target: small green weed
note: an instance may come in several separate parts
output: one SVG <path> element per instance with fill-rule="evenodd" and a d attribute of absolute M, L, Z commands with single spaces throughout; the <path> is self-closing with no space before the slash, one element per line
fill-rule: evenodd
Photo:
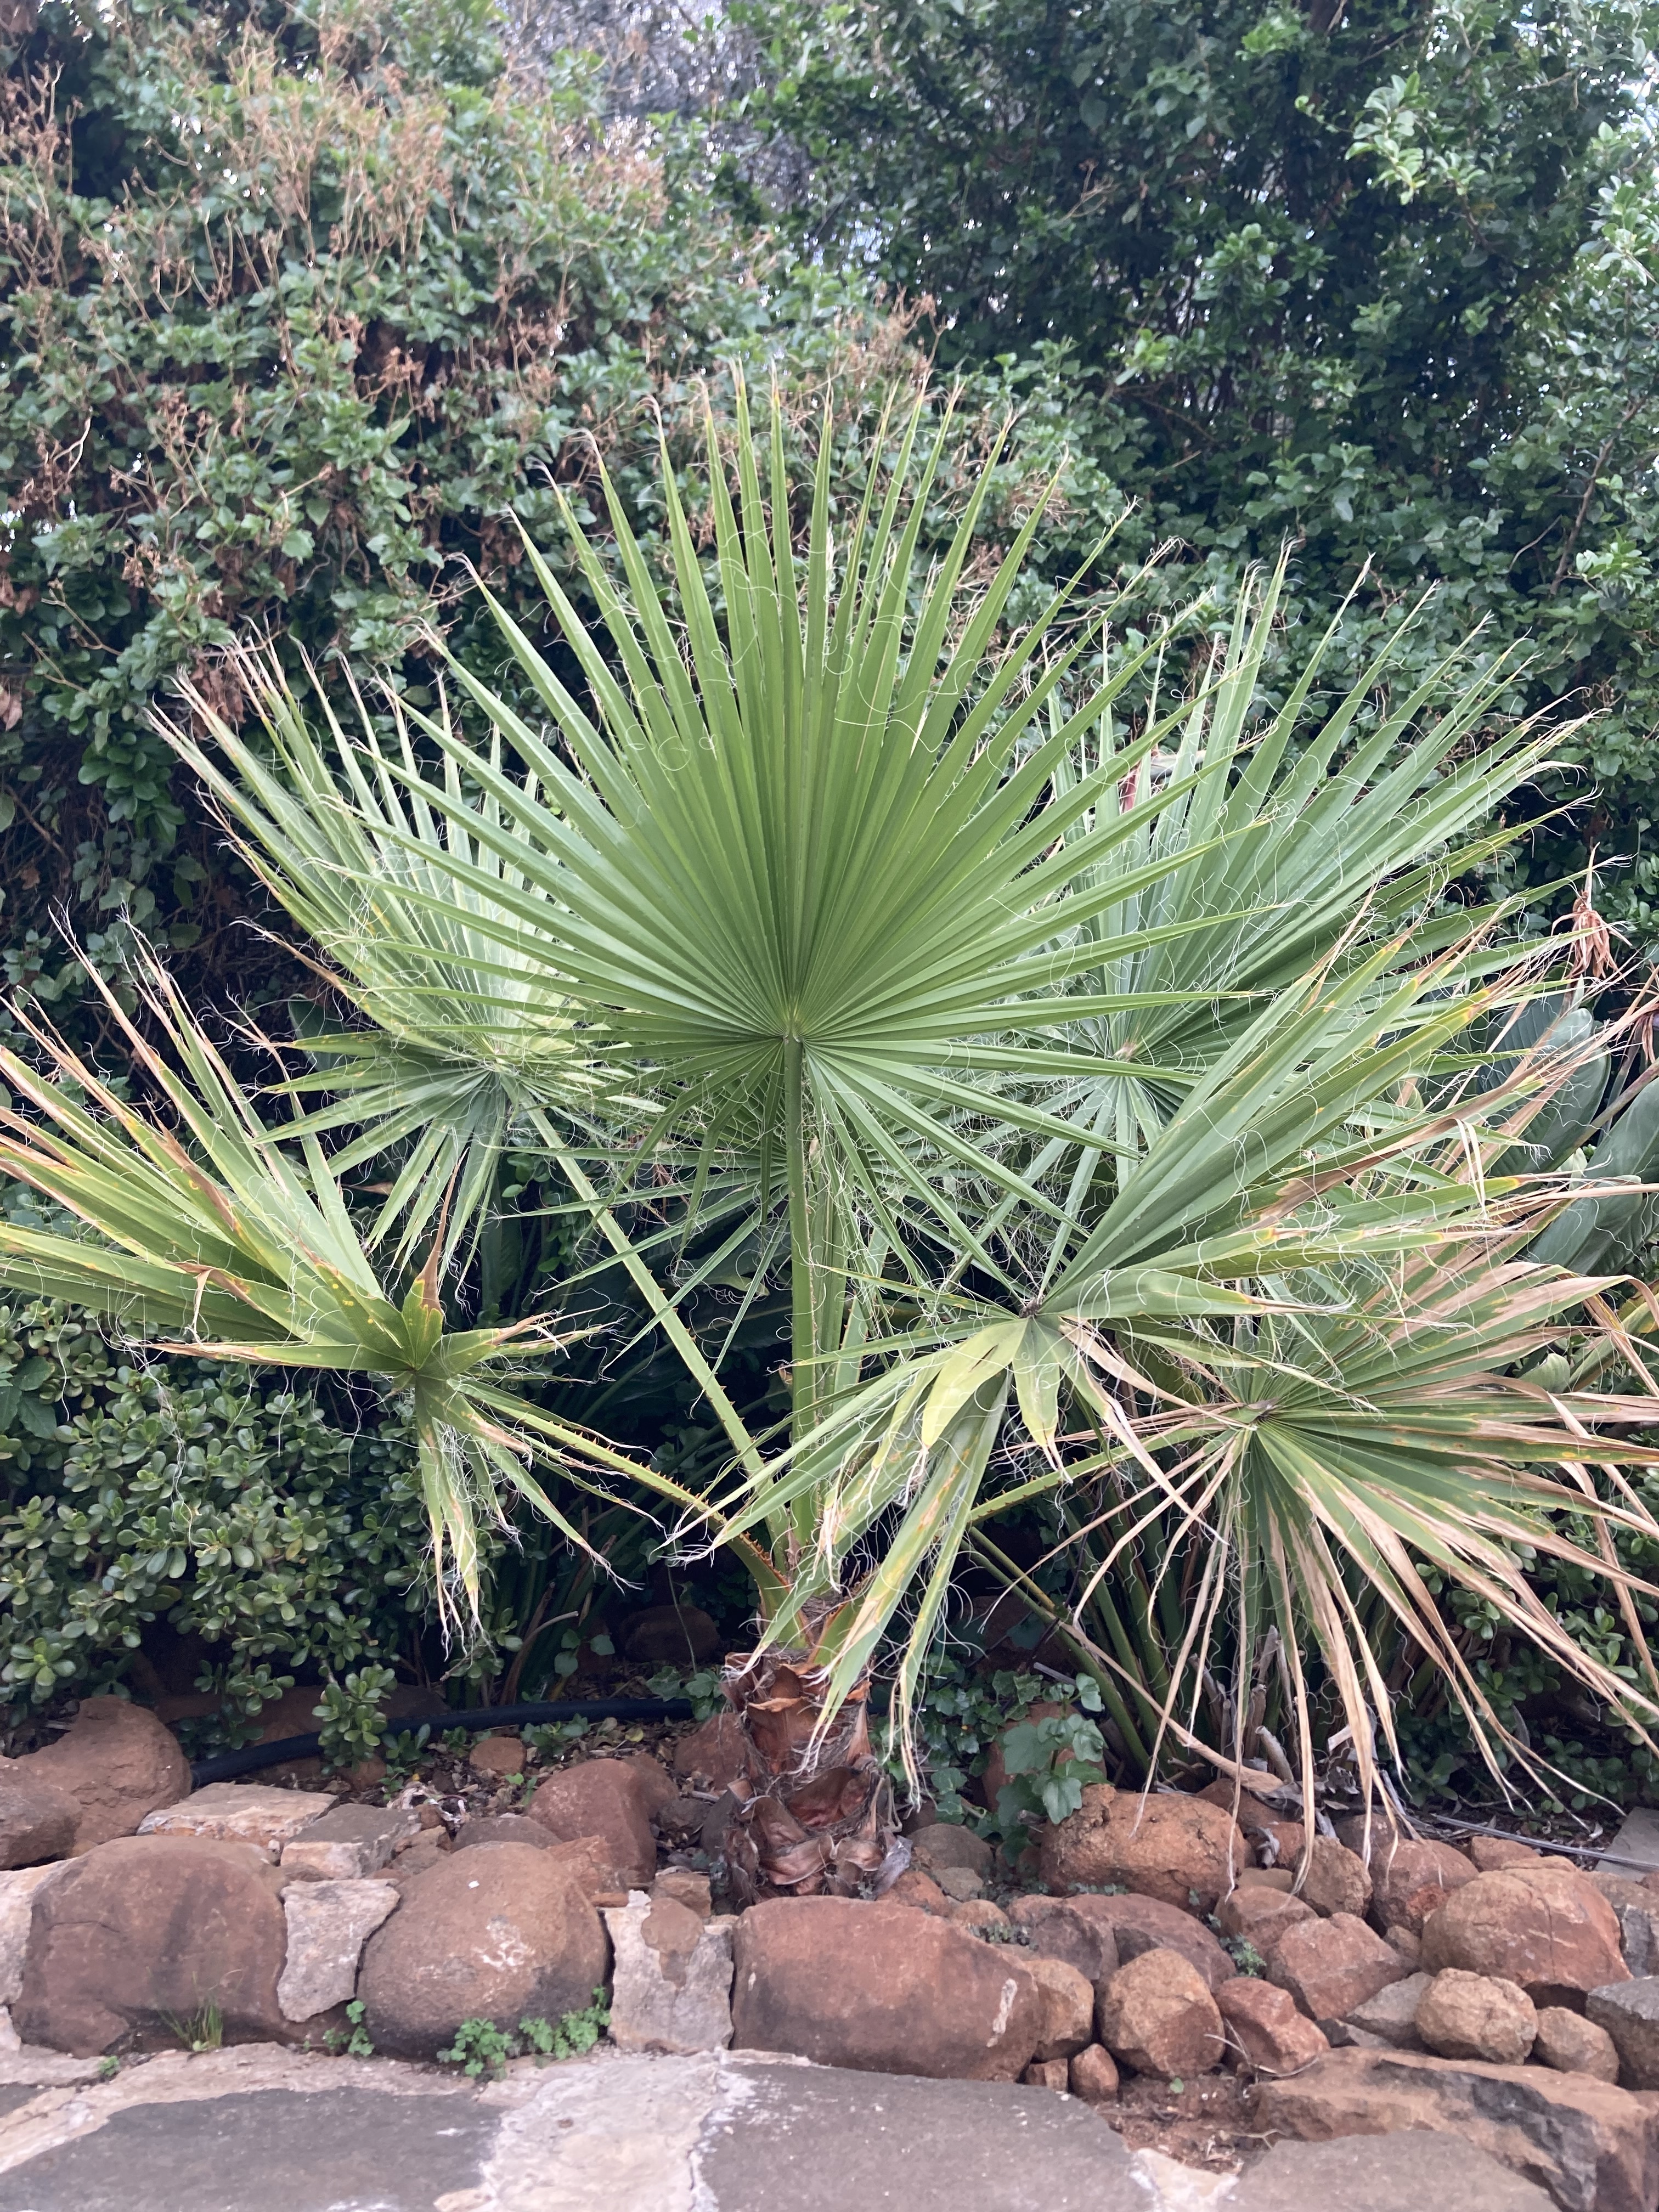
<path fill-rule="evenodd" d="M 1265 1972 L 1265 1958 L 1247 1937 L 1222 1937 L 1223 1947 L 1231 1957 L 1237 1970 L 1242 1975 L 1261 1978 Z"/>
<path fill-rule="evenodd" d="M 460 2023 L 453 2047 L 437 2053 L 441 2063 L 459 2065 L 469 2077 L 502 2074 L 508 2060 L 529 2052 L 545 2059 L 563 2060 L 592 2050 L 608 2023 L 609 2013 L 602 1988 L 594 1990 L 592 2004 L 579 2012 L 566 2013 L 556 2027 L 544 2018 L 527 2016 L 520 2020 L 515 2033 L 508 2033 L 487 2020 L 474 2018 Z"/>
<path fill-rule="evenodd" d="M 119 2073 L 121 2062 L 118 2056 L 107 2055 L 100 2059 L 97 2069 L 97 2078 L 101 2081 L 109 2081 Z"/>
<path fill-rule="evenodd" d="M 185 2049 L 194 2054 L 221 2049 L 223 2039 L 223 2021 L 221 2009 L 216 2002 L 207 2001 L 196 2014 L 181 2018 L 170 2014 L 162 2015 L 167 2027 Z"/>
<path fill-rule="evenodd" d="M 357 2058 L 368 2058 L 374 2055 L 374 2047 L 363 2026 L 366 2007 L 363 2000 L 353 2000 L 345 2006 L 349 2029 L 332 2028 L 325 2031 L 323 2038 L 325 2047 L 331 2055 L 344 2055 Z"/>

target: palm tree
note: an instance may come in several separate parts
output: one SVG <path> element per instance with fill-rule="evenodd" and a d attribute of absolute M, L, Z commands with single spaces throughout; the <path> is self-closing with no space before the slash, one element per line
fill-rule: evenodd
<path fill-rule="evenodd" d="M 1610 1504 L 1581 1472 L 1644 1456 L 1615 1436 L 1637 1413 L 1604 1394 L 1538 1401 L 1507 1370 L 1605 1285 L 1525 1257 L 1550 1216 L 1603 1187 L 1495 1171 L 1577 1064 L 1559 1052 L 1483 1056 L 1470 1036 L 1544 988 L 1544 955 L 1504 939 L 1513 915 L 1442 902 L 1504 839 L 1482 825 L 1544 756 L 1545 738 L 1518 727 L 1473 746 L 1506 672 L 1443 679 L 1388 706 L 1382 665 L 1315 716 L 1322 647 L 1277 711 L 1256 712 L 1281 579 L 1268 580 L 1214 650 L 1194 696 L 1164 704 L 1168 635 L 1110 649 L 1069 585 L 1020 629 L 1006 620 L 1042 524 L 1039 504 L 989 575 L 969 579 L 985 477 L 945 550 L 924 568 L 921 531 L 949 419 L 918 464 L 924 404 L 878 453 L 859 511 L 832 525 L 828 420 L 809 486 L 793 478 L 781 411 L 754 438 L 739 392 L 736 454 L 708 451 L 710 568 L 665 464 L 670 599 L 607 483 L 615 560 L 568 520 L 594 625 L 528 542 L 573 681 L 489 600 L 535 720 L 457 662 L 449 676 L 483 744 L 443 708 L 320 747 L 274 668 L 246 667 L 273 750 L 264 754 L 193 698 L 213 746 L 173 732 L 273 890 L 313 938 L 369 1026 L 323 1043 L 316 1079 L 332 1096 L 298 1124 L 311 1189 L 330 1187 L 320 1136 L 350 1121 L 352 1160 L 401 1145 L 404 1161 L 368 1241 L 464 1255 L 507 1133 L 544 1147 L 695 1375 L 731 1443 L 727 1473 L 692 1490 L 635 1461 L 616 1468 L 678 1510 L 682 1540 L 731 1546 L 752 1573 L 760 1636 L 726 1670 L 752 1768 L 732 1854 L 747 1887 L 852 1893 L 895 1865 L 890 1790 L 868 1731 L 871 1667 L 892 1637 L 897 1741 L 964 1554 L 1029 1587 L 994 1540 L 996 1518 L 1040 1497 L 1109 1498 L 1107 1572 L 1172 1523 L 1203 1556 L 1190 1632 L 1152 1721 L 1192 1740 L 1181 1705 L 1224 1612 L 1245 1668 L 1254 1638 L 1319 1652 L 1361 1747 L 1379 1696 L 1354 1607 L 1360 1589 L 1433 1638 L 1408 1563 L 1425 1555 L 1540 1632 L 1510 1547 L 1551 1540 L 1563 1510 L 1652 1529 L 1632 1496 Z M 745 1419 L 684 1313 L 685 1290 L 738 1253 L 788 1292 L 787 1424 L 777 1433 Z M 1147 1684 L 1078 1616 L 1063 1626 L 1123 1727 L 1146 1729 Z M 1628 1711 L 1656 1709 L 1557 1636 L 1560 1658 Z M 55 1242 L 53 1281 L 130 1265 Z M 0 1229 L 6 1280 L 49 1261 Z M 550 1447 L 597 1467 L 598 1441 L 562 1432 Z M 110 1226 L 59 1178 L 55 1192 L 111 1242 Z M 142 1265 L 156 1224 L 112 1239 Z M 542 1435 L 519 1401 L 513 1435 Z"/>

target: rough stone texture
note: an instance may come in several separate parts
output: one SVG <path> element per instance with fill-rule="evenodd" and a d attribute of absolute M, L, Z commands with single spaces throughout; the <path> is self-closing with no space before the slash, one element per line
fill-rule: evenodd
<path fill-rule="evenodd" d="M 329 1795 L 273 1788 L 256 1784 L 227 1783 L 208 1786 L 178 1802 L 153 1810 L 138 1824 L 139 1835 L 198 1838 L 254 1844 L 276 1861 L 285 1845 L 334 1808 L 334 1799 Z"/>
<path fill-rule="evenodd" d="M 468 1757 L 468 1766 L 473 1772 L 488 1778 L 502 1778 L 524 1773 L 526 1753 L 523 1741 L 517 1737 L 485 1736 L 476 1741 Z"/>
<path fill-rule="evenodd" d="M 750 1909 L 736 1923 L 733 2003 L 734 2048 L 791 2052 L 833 2067 L 980 2081 L 1016 2081 L 1034 2054 L 1046 2012 L 1035 1981 L 1008 1947 L 987 1944 L 949 1923 L 890 1904 L 817 1898 L 768 1901 Z"/>
<path fill-rule="evenodd" d="M 398 1906 L 401 1893 L 396 1885 L 383 1881 L 345 1879 L 292 1882 L 283 1893 L 286 1928 L 286 1959 L 277 1986 L 277 2002 L 285 2020 L 302 2023 L 354 1997 L 362 1953 L 368 1939 Z"/>
<path fill-rule="evenodd" d="M 1220 2013 L 1201 1974 L 1177 1953 L 1153 1949 L 1121 1967 L 1103 1987 L 1097 2003 L 1097 2036 L 1119 2063 L 1137 2073 L 1182 2079 L 1216 2069 L 1225 2057 L 1226 2039 Z"/>
<path fill-rule="evenodd" d="M 1586 2018 L 1607 2032 L 1617 2051 L 1620 2061 L 1620 2080 L 1626 2089 L 1659 2090 L 1659 1978 L 1645 1977 L 1591 1990 L 1585 2002 Z"/>
<path fill-rule="evenodd" d="M 276 1990 L 284 1960 L 286 1933 L 278 1870 L 247 1845 L 201 1838 L 155 1839 L 132 1836 L 99 1845 L 36 1893 L 15 2023 L 23 2039 L 88 2057 L 112 2050 L 137 2031 L 167 2032 L 216 2006 L 228 2041 L 285 2033 Z"/>
<path fill-rule="evenodd" d="M 1530 2053 L 1536 2034 L 1537 2012 L 1527 1994 L 1510 1980 L 1474 1974 L 1453 1968 L 1437 1973 L 1419 2002 L 1415 2021 L 1424 2046 L 1443 2057 L 1479 2059 L 1502 2064 L 1522 2064 Z"/>
<path fill-rule="evenodd" d="M 1280 2142 L 1244 2175 L 1227 2199 L 1228 2212 L 1419 2212 L 1419 2208 L 1453 2203 L 1459 2212 L 1551 2212 L 1552 2200 L 1546 2191 L 1467 2142 L 1418 2130 L 1374 2139 L 1340 2138 L 1325 2143 Z"/>
<path fill-rule="evenodd" d="M 1562 2212 L 1650 2212 L 1659 2191 L 1659 2132 L 1645 2104 L 1638 2097 L 1583 2075 L 1557 2073 L 1541 2066 L 1507 2067 L 1398 2051 L 1335 2049 L 1300 2075 L 1261 2086 L 1255 2123 L 1263 2133 L 1310 2141 L 1419 2130 L 1460 2136 L 1549 2193 Z"/>
<path fill-rule="evenodd" d="M 684 1783 L 721 1792 L 748 1774 L 750 1751 L 737 1716 L 724 1711 L 712 1717 L 675 1744 L 673 1757 L 674 1771 Z"/>
<path fill-rule="evenodd" d="M 1120 1884 L 1128 1892 L 1206 1915 L 1234 1885 L 1238 1869 L 1249 1862 L 1245 1839 L 1224 1808 L 1175 1791 L 1145 1796 L 1101 1784 L 1085 1788 L 1080 1810 L 1044 1832 L 1040 1849 L 1041 1874 L 1051 1888 L 1063 1892 L 1077 1885 Z"/>
<path fill-rule="evenodd" d="M 330 1881 L 364 1881 L 388 1864 L 399 1841 L 420 1832 L 417 1816 L 411 1808 L 350 1804 L 335 1806 L 282 1847 L 280 1863 L 285 1871 Z"/>
<path fill-rule="evenodd" d="M 440 1829 L 422 1832 L 407 1848 L 398 1852 L 385 1872 L 386 1878 L 400 1884 L 405 1884 L 447 1860 L 454 1848 L 447 1832 Z"/>
<path fill-rule="evenodd" d="M 1042 2061 L 1033 2061 L 1024 2070 L 1021 2077 L 1022 2084 L 1064 2094 L 1069 2087 L 1069 2061 L 1065 2058 Z"/>
<path fill-rule="evenodd" d="M 42 1884 L 65 1871 L 61 1863 L 0 1872 L 0 2006 L 14 2004 L 21 1994 L 24 1966 L 35 1899 Z"/>
<path fill-rule="evenodd" d="M 611 1848 L 612 1863 L 626 1887 L 647 1887 L 655 1873 L 657 1856 L 647 1784 L 638 1763 L 631 1760 L 590 1759 L 555 1772 L 538 1785 L 529 1808 L 530 1814 L 561 1841 L 601 1836 Z"/>
<path fill-rule="evenodd" d="M 608 1838 L 595 1836 L 550 1842 L 550 1862 L 563 1870 L 575 1881 L 590 1905 L 612 1906 L 625 1904 L 631 1887 L 639 1886 L 630 1881 L 631 1869 L 617 1865 L 615 1846 Z"/>
<path fill-rule="evenodd" d="M 1612 1908 L 1592 1884 L 1569 1869 L 1544 1863 L 1477 1875 L 1428 1921 L 1423 1936 L 1422 1964 L 1430 1972 L 1452 1967 L 1512 1980 L 1523 1988 L 1535 2006 L 1560 2005 L 1579 2010 L 1590 1990 L 1629 1978 L 1621 1954 L 1619 1926 Z"/>
<path fill-rule="evenodd" d="M 513 2028 L 522 2015 L 558 2021 L 564 2012 L 586 2007 L 607 1973 L 608 1944 L 600 1919 L 568 1874 L 544 1852 L 525 1845 L 501 1845 L 488 1850 L 453 1854 L 404 1887 L 402 1908 L 368 1941 L 359 1981 L 368 2033 L 377 2047 L 397 2055 L 428 2057 L 450 2041 L 462 2021 L 477 2016 Z"/>
<path fill-rule="evenodd" d="M 1120 2075 L 1115 2062 L 1103 2045 L 1095 2042 L 1073 2057 L 1069 2063 L 1069 2087 L 1072 2094 L 1086 2103 L 1099 2105 L 1116 2100 L 1120 2091 Z"/>
<path fill-rule="evenodd" d="M 1095 1991 L 1092 1983 L 1075 1967 L 1055 1957 L 1034 1954 L 1021 1960 L 1039 1991 L 1044 2011 L 1033 2057 L 1036 2062 L 1066 2060 L 1091 2043 L 1094 2031 Z"/>
<path fill-rule="evenodd" d="M 1081 1894 L 1064 1899 L 1016 1899 L 1011 1910 L 1016 1923 L 1031 1929 L 1033 1943 L 1039 1942 L 1038 1924 L 1047 1926 L 1049 1915 L 1064 1911 L 1092 1923 L 1110 1934 L 1118 1965 L 1155 1948 L 1176 1951 L 1198 1970 L 1212 1992 L 1236 1972 L 1233 1961 L 1210 1930 L 1190 1913 L 1144 1896 Z M 1084 1959 L 1061 1949 L 1053 1954 L 1068 1956 L 1087 1973 L 1091 1970 Z M 1103 1964 L 1103 1970 L 1090 1976 L 1097 1983 L 1115 1968 Z"/>
<path fill-rule="evenodd" d="M 1248 1866 L 1240 1869 L 1237 1879 L 1239 1889 L 1250 1889 L 1285 1895 L 1291 1894 L 1295 1887 L 1295 1875 L 1291 1866 L 1276 1864 L 1270 1866 Z"/>
<path fill-rule="evenodd" d="M 1222 1986 L 1215 2000 L 1237 2055 L 1256 2074 L 1276 2078 L 1302 2069 L 1330 2047 L 1326 2035 L 1297 2009 L 1289 1992 L 1256 1977 L 1237 1976 Z"/>
<path fill-rule="evenodd" d="M 1274 1888 L 1242 1887 L 1221 1900 L 1215 1917 L 1222 1935 L 1249 1941 L 1265 1957 L 1277 1936 L 1298 1922 L 1313 1922 L 1316 1917 L 1312 1908 L 1301 1899 Z"/>
<path fill-rule="evenodd" d="M 913 1864 L 937 1878 L 945 1869 L 963 1869 L 984 1881 L 992 1873 L 994 1854 L 991 1844 L 961 1824 L 936 1822 L 920 1827 L 909 1835 Z"/>
<path fill-rule="evenodd" d="M 78 1812 L 74 1799 L 62 1788 L 30 1769 L 23 1760 L 0 1759 L 0 1870 L 26 1867 L 67 1855 L 74 1841 Z"/>
<path fill-rule="evenodd" d="M 1373 1889 L 1371 1876 L 1362 1859 L 1332 1838 L 1316 1835 L 1310 1846 L 1310 1859 L 1298 1894 L 1322 1917 L 1340 1912 L 1363 1918 L 1371 1905 Z"/>
<path fill-rule="evenodd" d="M 690 1868 L 671 1867 L 661 1870 L 655 1878 L 653 1887 L 653 1896 L 669 1898 L 694 1912 L 702 1920 L 708 1920 L 712 1912 L 712 1892 L 710 1876 Z"/>
<path fill-rule="evenodd" d="M 1346 2024 L 1392 2048 L 1413 2051 L 1422 2050 L 1423 2041 L 1417 2027 L 1417 2008 L 1432 1984 L 1432 1976 L 1418 1972 L 1379 1990 L 1375 1996 L 1349 2010 Z"/>
<path fill-rule="evenodd" d="M 521 1843 L 548 1850 L 561 1848 L 546 1826 L 524 1814 L 505 1813 L 489 1814 L 465 1821 L 453 1845 L 456 1849 L 510 1842 Z"/>
<path fill-rule="evenodd" d="M 1370 1868 L 1376 1915 L 1384 1929 L 1400 1923 L 1420 1931 L 1425 1917 L 1450 1893 L 1475 1880 L 1475 1869 L 1467 1857 L 1447 1844 L 1385 1837 L 1374 1845 Z"/>
<path fill-rule="evenodd" d="M 1491 1872 L 1513 1866 L 1540 1863 L 1545 1855 L 1516 1839 L 1478 1835 L 1468 1838 L 1467 1844 L 1468 1854 L 1477 1872 Z"/>
<path fill-rule="evenodd" d="M 1007 1929 L 1012 1926 L 1006 1913 L 991 1899 L 978 1899 L 951 1905 L 948 1917 L 957 1925 L 981 1933 L 998 1929 Z"/>
<path fill-rule="evenodd" d="M 721 1639 L 718 1626 L 707 1613 L 692 1605 L 648 1607 L 635 1614 L 623 1630 L 623 1648 L 626 1656 L 635 1661 L 677 1663 L 707 1662 L 719 1651 Z"/>
<path fill-rule="evenodd" d="M 1420 1934 L 1402 1925 L 1399 1925 L 1388 1930 L 1384 1939 L 1403 1960 L 1410 1972 L 1416 1972 L 1421 1965 L 1422 1951 L 1422 1938 Z"/>
<path fill-rule="evenodd" d="M 938 1869 L 935 1877 L 937 1885 L 951 1903 L 970 1902 L 983 1894 L 983 1883 L 978 1875 L 964 1867 L 945 1866 Z"/>
<path fill-rule="evenodd" d="M 1399 1955 L 1363 1922 L 1352 1916 L 1340 1914 L 1293 1924 L 1280 1936 L 1267 1962 L 1267 1978 L 1290 1992 L 1300 2008 L 1319 2024 L 1340 2021 L 1381 1990 L 1405 1978 L 1407 1968 Z"/>
<path fill-rule="evenodd" d="M 1076 1968 L 1097 1987 L 1116 1971 L 1121 1960 L 1112 1922 L 1103 1915 L 1086 1908 L 1107 1901 L 1095 1899 L 1065 1900 L 1021 1895 L 1011 1900 L 1010 1917 L 1014 1925 L 1026 1931 L 1032 1954 L 1059 1959 Z"/>
<path fill-rule="evenodd" d="M 1537 2032 L 1531 2056 L 1534 2062 L 1562 2072 L 1584 2074 L 1607 2083 L 1617 2083 L 1620 2074 L 1619 2050 L 1606 2028 L 1583 2016 L 1561 2007 L 1545 2007 L 1537 2012 Z"/>
<path fill-rule="evenodd" d="M 622 2051 L 686 2054 L 726 2047 L 732 2039 L 732 1917 L 708 1921 L 671 1897 L 634 1895 L 625 1907 L 608 1909 L 605 1915 L 615 1958 L 609 2035 Z"/>
<path fill-rule="evenodd" d="M 913 1865 L 903 1871 L 885 1893 L 886 1901 L 945 1917 L 951 1917 L 951 1901 L 931 1875 Z"/>
<path fill-rule="evenodd" d="M 17 1763 L 32 1780 L 42 1780 L 64 1791 L 76 1807 L 72 1852 L 76 1856 L 112 1838 L 132 1835 L 146 1814 L 183 1796 L 190 1786 L 190 1769 L 177 1739 L 153 1714 L 122 1698 L 101 1697 L 82 1700 L 65 1735 Z"/>

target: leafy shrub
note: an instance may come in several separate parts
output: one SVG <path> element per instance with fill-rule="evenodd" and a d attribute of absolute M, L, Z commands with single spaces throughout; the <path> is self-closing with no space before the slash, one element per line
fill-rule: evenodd
<path fill-rule="evenodd" d="M 314 1393 L 259 1385 L 244 1368 L 190 1359 L 140 1364 L 62 1304 L 0 1299 L 0 1698 L 15 1709 L 104 1689 L 125 1680 L 153 1623 L 205 1640 L 216 1655 L 200 1686 L 221 1692 L 233 1739 L 303 1669 L 331 1677 L 329 1724 L 341 1753 L 356 1756 L 370 1743 L 371 1707 L 427 1617 L 426 1525 L 402 1418 L 384 1409 L 373 1419 L 330 1411 Z"/>
<path fill-rule="evenodd" d="M 453 2045 L 437 2053 L 440 2063 L 459 2065 L 471 2078 L 503 2073 L 508 2059 L 530 2052 L 544 2058 L 562 2060 L 582 2054 L 594 2047 L 611 2018 L 603 1989 L 595 1989 L 590 2006 L 563 2015 L 556 2028 L 543 2017 L 521 2018 L 516 2034 L 504 2031 L 488 2020 L 475 2017 L 459 2024 Z"/>

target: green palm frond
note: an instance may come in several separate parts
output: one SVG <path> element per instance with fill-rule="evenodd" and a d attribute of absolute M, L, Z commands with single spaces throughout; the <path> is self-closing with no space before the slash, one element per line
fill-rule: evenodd
<path fill-rule="evenodd" d="M 502 1390 L 526 1356 L 555 1352 L 559 1340 L 538 1322 L 466 1332 L 447 1329 L 439 1297 L 437 1247 L 398 1297 L 382 1282 L 352 1225 L 344 1196 L 313 1135 L 298 1139 L 298 1164 L 254 1113 L 221 1057 L 158 967 L 142 965 L 138 979 L 149 1015 L 173 1054 L 155 1049 L 92 970 L 133 1060 L 170 1113 L 166 1121 L 123 1101 L 52 1031 L 25 1023 L 52 1073 L 46 1076 L 12 1050 L 0 1048 L 0 1075 L 33 1113 L 0 1111 L 0 1170 L 55 1201 L 85 1226 L 83 1237 L 0 1222 L 0 1281 L 27 1294 L 75 1300 L 158 1348 L 255 1364 L 368 1375 L 410 1399 L 442 1607 L 453 1580 L 477 1613 L 479 1518 L 501 1518 L 502 1493 L 519 1495 L 578 1545 L 582 1540 L 531 1471 L 538 1457 L 595 1474 L 635 1473 L 632 1460 Z"/>

